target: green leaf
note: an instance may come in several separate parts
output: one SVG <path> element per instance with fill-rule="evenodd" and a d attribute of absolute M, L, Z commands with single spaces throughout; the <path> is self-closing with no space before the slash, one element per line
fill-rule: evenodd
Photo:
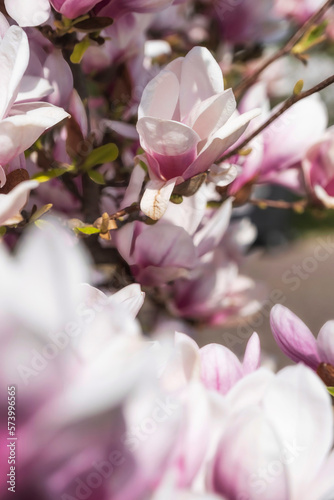
<path fill-rule="evenodd" d="M 92 181 L 93 181 L 98 184 L 103 185 L 107 184 L 106 183 L 103 175 L 99 172 L 95 170 L 90 170 L 88 173 L 88 175 Z"/>
<path fill-rule="evenodd" d="M 89 170 L 95 166 L 107 163 L 112 162 L 118 157 L 118 149 L 116 145 L 112 143 L 104 145 L 93 150 L 87 157 L 82 166 L 84 170 Z"/>
<path fill-rule="evenodd" d="M 176 194 L 172 194 L 170 200 L 172 203 L 177 204 L 181 204 L 183 201 L 183 197 L 180 195 Z"/>
<path fill-rule="evenodd" d="M 328 392 L 333 396 L 334 396 L 334 387 L 327 387 Z"/>
<path fill-rule="evenodd" d="M 83 57 L 87 49 L 90 47 L 91 43 L 90 39 L 86 36 L 82 41 L 76 44 L 72 53 L 70 57 L 71 62 L 74 64 L 80 64 Z"/>
<path fill-rule="evenodd" d="M 32 177 L 33 180 L 36 180 L 41 183 L 49 181 L 51 179 L 59 177 L 65 173 L 69 171 L 69 169 L 60 168 L 56 168 L 45 172 L 38 173 L 33 176 Z"/>
<path fill-rule="evenodd" d="M 75 230 L 87 235 L 90 235 L 100 233 L 100 229 L 96 228 L 92 226 L 87 226 L 89 227 L 78 227 L 74 228 Z"/>
<path fill-rule="evenodd" d="M 0 237 L 2 237 L 6 234 L 7 230 L 8 229 L 4 226 L 1 226 L 0 229 Z"/>
<path fill-rule="evenodd" d="M 322 42 L 326 39 L 326 34 L 325 34 L 328 23 L 328 21 L 325 21 L 320 24 L 311 26 L 298 43 L 293 47 L 292 52 L 294 54 L 301 54 L 305 52 L 316 45 Z"/>

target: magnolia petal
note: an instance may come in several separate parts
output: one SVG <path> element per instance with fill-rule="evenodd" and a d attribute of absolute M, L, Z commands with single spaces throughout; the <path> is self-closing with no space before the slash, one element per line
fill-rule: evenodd
<path fill-rule="evenodd" d="M 29 3 L 25 0 L 5 0 L 6 9 L 8 13 L 19 25 L 23 27 L 32 26 L 37 26 L 42 24 L 48 20 L 51 14 L 51 10 L 49 0 L 29 0 Z"/>
<path fill-rule="evenodd" d="M 27 202 L 28 196 L 31 190 L 36 188 L 38 185 L 38 181 L 26 181 L 19 184 L 11 191 L 7 194 L 0 194 L 0 225 L 4 225 L 14 217 L 20 212 Z"/>
<path fill-rule="evenodd" d="M 216 390 L 222 394 L 226 394 L 236 382 L 242 378 L 243 374 L 240 362 L 234 353 L 224 346 L 217 344 L 209 344 L 200 349 L 201 365 L 201 379 L 204 385 L 209 389 Z"/>
<path fill-rule="evenodd" d="M 138 121 L 137 128 L 143 149 L 149 153 L 159 164 L 162 176 L 166 179 L 170 179 L 177 176 L 181 176 L 188 166 L 193 162 L 196 157 L 197 151 L 197 145 L 200 140 L 199 136 L 189 127 L 181 123 L 169 120 L 162 120 L 157 118 L 145 117 Z"/>
<path fill-rule="evenodd" d="M 225 125 L 209 138 L 207 143 L 200 153 L 195 161 L 187 169 L 184 174 L 184 178 L 189 178 L 194 176 L 209 169 L 213 163 L 221 157 L 225 151 L 237 141 L 245 131 L 250 121 L 254 118 L 259 115 L 259 110 L 255 109 L 228 121 Z"/>
<path fill-rule="evenodd" d="M 255 500 L 290 500 L 289 489 L 289 480 L 285 464 L 281 460 L 282 444 L 270 422 L 258 408 L 251 408 L 234 418 L 228 423 L 226 431 L 219 445 L 217 454 L 215 458 L 212 476 L 212 483 L 214 491 L 234 500 L 240 499 Z M 262 479 L 261 470 L 267 471 L 270 465 L 278 462 L 280 466 L 280 473 L 270 475 L 270 483 Z"/>
<path fill-rule="evenodd" d="M 229 197 L 215 213 L 208 222 L 204 225 L 202 229 L 195 234 L 194 239 L 194 243 L 197 248 L 198 255 L 201 256 L 211 251 L 215 247 L 216 247 L 221 240 L 227 229 L 229 224 L 232 211 L 232 205 L 233 199 Z"/>
<path fill-rule="evenodd" d="M 154 220 L 158 220 L 162 217 L 166 210 L 177 179 L 175 178 L 170 180 L 165 183 L 160 181 L 150 181 L 147 185 L 143 196 L 140 205 L 141 210 L 149 217 Z"/>
<path fill-rule="evenodd" d="M 138 164 L 134 168 L 131 175 L 129 183 L 126 189 L 124 197 L 120 207 L 122 209 L 129 206 L 138 201 L 142 187 L 146 174 L 143 168 Z"/>
<path fill-rule="evenodd" d="M 144 302 L 145 294 L 141 289 L 140 284 L 132 284 L 123 288 L 111 296 L 111 300 L 122 305 L 132 318 L 136 317 Z"/>
<path fill-rule="evenodd" d="M 247 344 L 242 365 L 243 367 L 243 371 L 244 375 L 248 374 L 256 370 L 260 367 L 261 357 L 261 351 L 260 340 L 258 335 L 255 331 L 250 338 Z"/>
<path fill-rule="evenodd" d="M 138 118 L 149 117 L 154 117 L 167 120 L 172 119 L 179 97 L 179 82 L 175 74 L 169 71 L 162 71 L 148 83 L 143 92 L 138 112 Z"/>
<path fill-rule="evenodd" d="M 334 319 L 325 323 L 320 330 L 317 340 L 317 347 L 320 358 L 322 362 L 328 363 L 334 366 Z"/>
<path fill-rule="evenodd" d="M 203 47 L 194 47 L 186 56 L 183 61 L 181 73 L 180 100 L 180 112 L 182 121 L 187 117 L 195 105 L 211 97 L 216 94 L 223 92 L 224 88 L 223 75 L 220 67 L 211 54 L 209 50 Z"/>
<path fill-rule="evenodd" d="M 2 72 L 0 82 L 0 117 L 3 118 L 6 114 L 15 100 L 17 95 L 18 89 L 24 73 L 27 67 L 29 59 L 29 46 L 27 36 L 23 30 L 17 26 L 12 26 L 7 31 L 0 45 L 0 66 Z"/>
<path fill-rule="evenodd" d="M 198 106 L 194 107 L 192 111 L 187 119 L 186 123 L 200 136 L 201 140 L 208 138 L 212 134 L 213 134 L 223 126 L 236 110 L 236 102 L 231 88 L 221 93 L 213 96 L 200 103 Z"/>
<path fill-rule="evenodd" d="M 311 482 L 323 465 L 324 461 L 332 446 L 333 438 L 333 418 L 330 397 L 325 386 L 318 376 L 306 366 L 300 365 L 285 368 L 279 372 L 268 389 L 262 403 L 263 409 L 273 425 L 283 445 L 283 451 L 289 472 L 291 492 L 289 498 L 302 498 L 301 492 L 306 481 Z"/>
<path fill-rule="evenodd" d="M 19 91 L 15 101 L 17 103 L 31 101 L 35 101 L 51 94 L 54 90 L 50 84 L 48 80 L 39 77 L 26 75 L 22 79 L 19 87 Z"/>
<path fill-rule="evenodd" d="M 334 197 L 329 195 L 325 190 L 324 188 L 319 185 L 315 185 L 314 187 L 314 191 L 317 198 L 323 203 L 326 208 L 333 209 L 334 207 Z"/>
<path fill-rule="evenodd" d="M 194 378 L 198 378 L 200 374 L 200 359 L 199 348 L 196 342 L 191 338 L 187 335 L 176 331 L 175 336 L 175 345 L 178 351 L 179 350 L 184 373 L 186 380 L 189 381 Z"/>
<path fill-rule="evenodd" d="M 5 165 L 16 156 L 22 153 L 32 145 L 40 136 L 45 130 L 53 126 L 64 119 L 69 116 L 64 110 L 46 103 L 33 103 L 27 104 L 15 105 L 12 109 L 16 114 L 5 119 L 0 122 L 0 162 Z"/>
<path fill-rule="evenodd" d="M 277 304 L 271 309 L 270 322 L 273 335 L 277 343 L 283 352 L 291 359 L 296 362 L 302 361 L 313 369 L 316 370 L 321 361 L 317 349 L 316 340 L 306 325 L 293 313 L 287 308 L 279 304 Z"/>

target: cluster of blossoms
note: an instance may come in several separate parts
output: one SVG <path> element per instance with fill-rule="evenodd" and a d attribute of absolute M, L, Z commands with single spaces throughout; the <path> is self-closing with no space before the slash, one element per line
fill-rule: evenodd
<path fill-rule="evenodd" d="M 5 0 L 0 3 L 0 270 L 0 469 L 1 473 L 0 500 L 16 493 L 21 500 L 220 500 L 332 500 L 334 496 L 334 425 L 331 395 L 334 391 L 334 322 L 326 322 L 316 339 L 303 322 L 285 307 L 277 303 L 270 313 L 271 334 L 283 353 L 297 363 L 276 373 L 269 369 L 256 331 L 247 339 L 242 362 L 229 348 L 215 342 L 199 347 L 195 331 L 242 323 L 260 311 L 266 299 L 266 286 L 245 274 L 244 265 L 258 236 L 252 206 L 267 207 L 273 200 L 258 200 L 257 194 L 283 186 L 291 201 L 278 201 L 297 211 L 334 209 L 334 133 L 330 94 L 318 94 L 334 82 L 326 67 L 334 40 L 332 1 L 308 0 Z M 325 70 L 311 56 L 324 46 Z"/>

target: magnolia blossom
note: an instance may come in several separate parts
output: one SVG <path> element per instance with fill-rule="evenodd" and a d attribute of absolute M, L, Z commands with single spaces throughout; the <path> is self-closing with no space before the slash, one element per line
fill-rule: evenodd
<path fill-rule="evenodd" d="M 306 325 L 293 313 L 287 308 L 281 305 L 275 305 L 271 312 L 270 320 L 272 332 L 277 343 L 283 352 L 291 359 L 296 362 L 300 361 L 304 363 L 314 370 L 318 368 L 321 363 L 328 363 L 334 367 L 334 321 L 329 321 L 322 326 L 316 339 Z"/>
<path fill-rule="evenodd" d="M 199 377 L 201 381 L 208 390 L 214 390 L 224 395 L 241 379 L 256 370 L 260 367 L 261 356 L 260 341 L 256 332 L 252 335 L 247 344 L 244 357 L 242 364 L 237 357 L 231 350 L 224 346 L 219 344 L 208 344 L 200 349 L 194 340 L 182 333 L 177 333 L 175 338 L 176 346 L 180 351 L 183 362 L 183 369 L 185 374 L 190 374 L 194 377 Z"/>
<path fill-rule="evenodd" d="M 37 99 L 49 94 L 52 90 L 48 82 L 37 77 L 25 77 L 24 75 L 29 59 L 29 48 L 27 36 L 23 30 L 16 26 L 12 26 L 6 32 L 1 42 L 0 49 L 0 64 L 3 72 L 1 82 L 2 87 L 0 109 L 0 186 L 4 185 L 6 165 L 32 145 L 45 130 L 53 126 L 68 116 L 64 110 L 44 102 L 36 102 Z"/>
<path fill-rule="evenodd" d="M 165 67 L 145 88 L 139 108 L 137 128 L 141 145 L 146 154 L 140 158 L 147 164 L 151 181 L 148 184 L 141 202 L 141 209 L 153 219 L 159 219 L 165 211 L 169 199 L 175 185 L 209 169 L 214 162 L 242 135 L 251 119 L 259 114 L 259 110 L 253 110 L 239 116 L 236 112 L 236 103 L 231 89 L 224 90 L 223 76 L 220 68 L 208 50 L 200 47 L 195 47 L 183 58 L 178 58 Z"/>
<path fill-rule="evenodd" d="M 334 462 L 334 454 L 332 450 L 333 436 L 333 416 L 330 398 L 323 383 L 309 368 L 301 365 L 284 369 L 275 376 L 264 372 L 258 371 L 241 380 L 227 395 L 226 402 L 230 409 L 230 416 L 225 423 L 224 428 L 211 469 L 211 488 L 228 500 L 242 499 L 257 500 L 296 500 L 301 498 L 309 500 L 320 500 L 332 498 L 334 490 L 334 479 L 332 473 Z"/>
<path fill-rule="evenodd" d="M 302 163 L 302 167 L 307 189 L 311 197 L 316 201 L 320 201 L 326 208 L 334 208 L 334 129 L 332 126 L 324 135 L 321 140 L 308 149 Z"/>
<path fill-rule="evenodd" d="M 230 195 L 235 195 L 241 187 L 250 182 L 257 184 L 270 183 L 282 185 L 298 192 L 304 191 L 305 187 L 302 178 L 300 164 L 305 154 L 305 144 L 311 145 L 321 138 L 327 126 L 328 120 L 328 113 L 325 105 L 318 95 L 314 95 L 299 102 L 294 105 L 253 140 L 248 144 L 252 150 L 250 154 L 237 160 L 240 165 L 240 173 L 229 189 Z M 261 116 L 251 124 L 253 127 L 262 125 L 278 108 L 269 111 L 269 103 L 264 85 L 260 83 L 251 88 L 241 102 L 240 109 L 245 112 L 255 106 L 261 105 L 263 112 Z M 314 116 L 311 121 L 308 116 Z"/>

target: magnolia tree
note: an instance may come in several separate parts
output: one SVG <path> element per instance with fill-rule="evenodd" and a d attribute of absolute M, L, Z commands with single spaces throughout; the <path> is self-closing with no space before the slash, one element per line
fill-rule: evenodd
<path fill-rule="evenodd" d="M 334 135 L 330 88 L 334 79 L 329 70 L 334 37 L 332 0 L 33 0 L 5 0 L 0 3 L 0 270 L 0 436 L 1 500 L 14 494 L 21 500 L 215 500 L 334 500 L 333 408 L 334 382 L 334 321 L 326 322 L 316 339 L 306 325 L 286 307 L 276 303 L 269 316 L 273 337 L 283 352 L 296 364 L 275 373 L 264 366 L 258 333 L 254 332 L 245 342 L 242 361 L 226 346 L 212 343 L 200 348 L 194 339 L 194 331 L 242 323 L 260 311 L 268 292 L 241 270 L 258 233 L 251 219 L 252 207 L 324 212 L 334 208 Z M 261 196 L 280 185 L 291 195 L 279 201 Z"/>

